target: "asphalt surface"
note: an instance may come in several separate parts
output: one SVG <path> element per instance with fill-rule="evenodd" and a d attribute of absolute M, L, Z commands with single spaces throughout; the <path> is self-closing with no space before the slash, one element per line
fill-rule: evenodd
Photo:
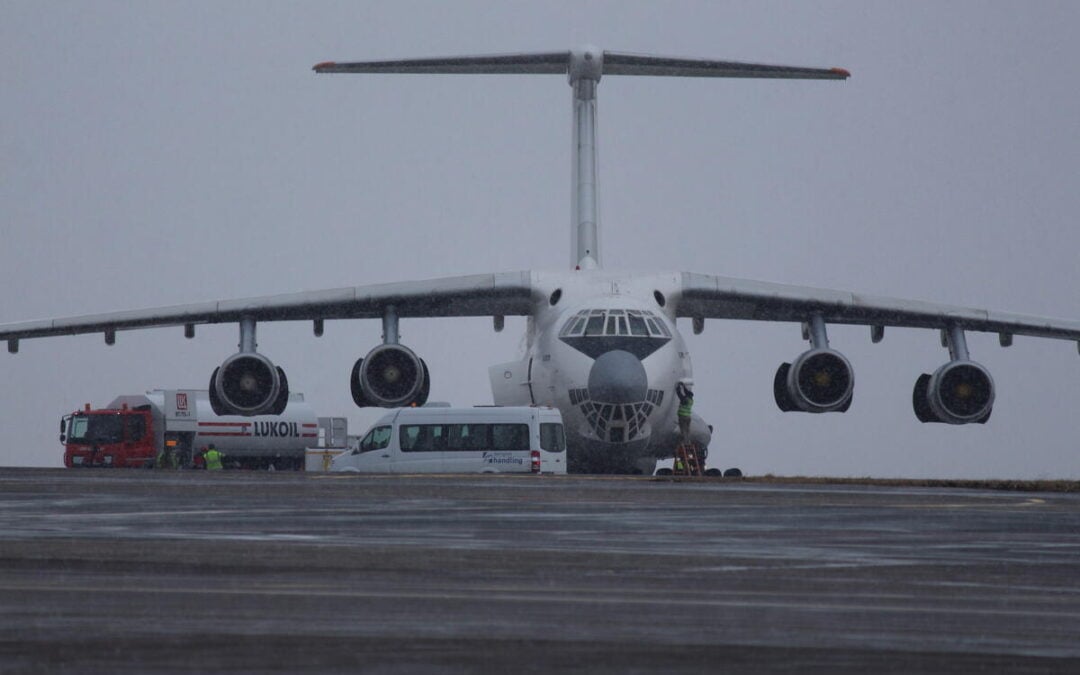
<path fill-rule="evenodd" d="M 237 473 L 0 469 L 0 672 L 552 672 L 992 672 L 1033 673 L 1080 672 L 1080 495 L 947 489 L 566 477 L 383 477 Z"/>

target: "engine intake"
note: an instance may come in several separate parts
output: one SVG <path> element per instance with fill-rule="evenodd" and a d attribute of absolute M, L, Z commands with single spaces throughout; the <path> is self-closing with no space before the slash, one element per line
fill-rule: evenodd
<path fill-rule="evenodd" d="M 408 348 L 398 344 L 384 344 L 376 347 L 354 364 L 350 379 L 350 387 L 354 402 L 359 407 L 400 407 L 412 405 L 423 405 L 427 400 L 430 389 L 430 376 L 426 363 Z"/>
<path fill-rule="evenodd" d="M 266 356 L 253 352 L 241 352 L 230 357 L 211 375 L 209 389 L 211 406 L 216 415 L 231 415 L 252 416 L 269 414 L 278 415 L 283 412 L 288 402 L 289 392 L 287 377 L 281 368 L 275 366 Z"/>
<path fill-rule="evenodd" d="M 774 381 L 774 394 L 776 402 L 781 411 L 799 411 L 812 413 L 845 412 L 851 406 L 854 379 L 852 367 L 843 355 L 832 349 L 823 348 L 806 351 L 791 363 L 784 363 L 778 368 Z"/>
<path fill-rule="evenodd" d="M 944 423 L 951 424 L 986 423 L 990 417 L 995 396 L 994 382 L 988 371 L 980 364 L 967 360 L 954 360 L 944 365 L 932 374 L 923 374 L 917 379 L 913 392 L 913 409 L 918 419 L 924 423 Z"/>

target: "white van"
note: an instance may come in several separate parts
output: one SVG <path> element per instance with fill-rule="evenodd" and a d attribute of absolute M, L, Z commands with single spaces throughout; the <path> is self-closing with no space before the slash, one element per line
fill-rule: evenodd
<path fill-rule="evenodd" d="M 333 459 L 330 470 L 372 473 L 567 473 L 566 446 L 561 414 L 557 409 L 549 407 L 489 407 L 468 408 L 434 407 L 402 408 L 389 411 L 363 436 L 356 448 Z"/>

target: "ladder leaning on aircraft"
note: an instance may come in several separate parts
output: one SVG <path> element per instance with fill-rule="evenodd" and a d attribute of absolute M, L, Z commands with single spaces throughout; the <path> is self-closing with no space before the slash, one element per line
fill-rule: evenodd
<path fill-rule="evenodd" d="M 851 363 L 828 341 L 827 324 L 869 325 L 872 342 L 881 342 L 886 326 L 937 329 L 950 359 L 933 373 L 918 376 L 913 391 L 913 409 L 919 421 L 955 424 L 986 423 L 992 411 L 996 389 L 988 369 L 971 359 L 966 342 L 966 331 L 997 332 L 1002 346 L 1010 346 L 1015 335 L 1080 341 L 1080 322 L 1003 313 L 831 290 L 684 272 L 625 274 L 603 271 L 599 235 L 596 135 L 596 94 L 602 75 L 845 80 L 850 73 L 840 68 L 807 68 L 629 54 L 585 48 L 560 52 L 317 64 L 316 73 L 521 74 L 566 74 L 573 91 L 573 207 L 571 271 L 521 271 L 362 286 L 0 325 L 0 337 L 14 354 L 23 339 L 99 332 L 113 345 L 118 330 L 181 325 L 190 339 L 198 324 L 231 322 L 239 324 L 239 350 L 214 370 L 209 382 L 215 413 L 245 415 L 278 414 L 289 395 L 285 372 L 256 350 L 257 322 L 308 320 L 319 337 L 327 319 L 381 319 L 384 340 L 354 364 L 349 381 L 354 402 L 360 406 L 396 407 L 424 403 L 431 388 L 427 363 L 398 340 L 400 318 L 490 316 L 498 332 L 508 315 L 532 317 L 524 358 L 489 368 L 495 403 L 503 405 L 551 405 L 561 410 L 567 433 L 572 471 L 650 471 L 658 458 L 671 457 L 678 439 L 673 392 L 678 380 L 692 376 L 688 352 L 675 320 L 689 317 L 695 335 L 702 332 L 706 318 L 800 323 L 809 349 L 778 368 L 774 380 L 774 398 L 780 410 L 815 413 L 847 411 L 852 401 L 855 381 Z M 707 424 L 695 414 L 690 441 L 706 448 L 711 435 Z"/>

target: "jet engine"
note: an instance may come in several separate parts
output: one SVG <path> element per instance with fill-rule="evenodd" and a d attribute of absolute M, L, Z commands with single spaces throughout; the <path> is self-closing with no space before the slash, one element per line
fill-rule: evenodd
<path fill-rule="evenodd" d="M 993 380 L 988 371 L 980 364 L 967 360 L 953 360 L 941 367 L 931 375 L 923 374 L 917 379 L 913 392 L 913 408 L 918 419 L 924 423 L 934 422 L 951 424 L 986 423 L 991 414 L 995 393 Z"/>
<path fill-rule="evenodd" d="M 350 379 L 350 387 L 353 399 L 358 407 L 399 407 L 425 404 L 430 390 L 430 376 L 426 363 L 411 350 L 399 344 L 383 344 L 376 347 L 354 365 Z"/>
<path fill-rule="evenodd" d="M 826 348 L 816 348 L 803 353 L 792 363 L 784 363 L 778 368 L 774 381 L 774 394 L 776 402 L 781 411 L 800 411 L 813 413 L 844 412 L 850 407 L 853 394 L 853 370 L 847 359 L 837 351 Z"/>
<path fill-rule="evenodd" d="M 282 369 L 274 365 L 267 357 L 255 352 L 240 352 L 226 359 L 222 365 L 215 369 L 210 379 L 209 393 L 212 409 L 216 415 L 231 415 L 252 416 L 269 414 L 280 415 L 288 404 L 289 392 L 287 377 Z"/>

